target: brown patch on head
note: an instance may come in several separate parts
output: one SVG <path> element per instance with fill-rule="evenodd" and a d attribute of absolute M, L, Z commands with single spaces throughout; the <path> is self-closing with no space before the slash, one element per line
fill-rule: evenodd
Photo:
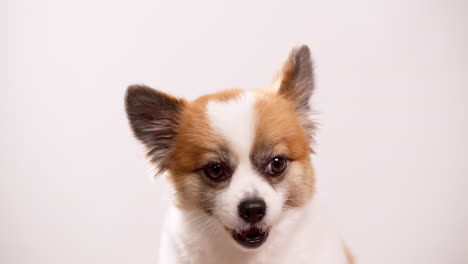
<path fill-rule="evenodd" d="M 201 208 L 210 213 L 212 206 L 212 200 L 218 191 L 224 188 L 228 183 L 224 182 L 217 184 L 210 181 L 202 175 L 201 169 L 209 162 L 217 161 L 232 167 L 235 157 L 230 156 L 227 148 L 228 144 L 221 136 L 214 131 L 210 124 L 206 114 L 206 106 L 209 101 L 218 101 L 222 102 L 235 98 L 241 94 L 243 90 L 237 89 L 233 89 L 203 96 L 187 104 L 187 106 L 181 114 L 180 123 L 169 167 L 170 177 L 177 191 L 176 196 L 176 203 L 179 207 L 190 208 Z"/>
<path fill-rule="evenodd" d="M 269 179 L 275 185 L 283 181 L 287 182 L 289 191 L 286 203 L 287 206 L 299 206 L 309 199 L 313 193 L 315 180 L 313 169 L 310 162 L 310 141 L 299 119 L 295 110 L 295 103 L 269 91 L 260 96 L 255 106 L 257 116 L 256 125 L 256 132 L 254 144 L 251 155 L 254 165 L 259 168 L 263 168 L 265 163 L 267 163 L 276 156 L 282 156 L 286 158 L 290 161 L 290 165 L 283 175 Z"/>
<path fill-rule="evenodd" d="M 127 90 L 125 97 L 125 103 L 128 120 L 135 136 L 147 147 L 147 155 L 156 167 L 158 175 L 166 170 L 170 172 L 170 178 L 176 190 L 176 205 L 187 208 L 192 207 L 202 208 L 209 212 L 212 203 L 210 200 L 216 191 L 223 188 L 227 183 L 215 184 L 202 175 L 200 169 L 209 162 L 216 161 L 229 164 L 232 160 L 226 148 L 227 144 L 222 137 L 216 134 L 210 126 L 205 112 L 206 104 L 213 100 L 222 102 L 235 98 L 243 91 L 239 89 L 233 89 L 203 96 L 191 102 L 177 98 L 144 85 L 132 85 Z"/>
<path fill-rule="evenodd" d="M 226 90 L 217 92 L 212 94 L 204 95 L 193 101 L 194 104 L 207 105 L 208 101 L 212 101 L 225 102 L 229 100 L 231 100 L 237 97 L 245 91 L 244 89 L 228 89 Z"/>
<path fill-rule="evenodd" d="M 314 194 L 315 178 L 309 155 L 313 151 L 311 147 L 316 126 L 309 116 L 311 112 L 310 101 L 314 88 L 313 68 L 309 48 L 303 45 L 293 49 L 277 75 L 275 83 L 275 92 L 266 93 L 257 104 L 258 117 L 257 132 L 255 143 L 255 151 L 262 153 L 270 152 L 285 155 L 291 161 L 290 168 L 285 171 L 284 176 L 276 181 L 286 181 L 289 186 L 289 195 L 285 205 L 295 207 L 303 204 Z M 277 149 L 282 149 L 283 153 Z"/>
<path fill-rule="evenodd" d="M 243 91 L 238 89 L 233 89 L 225 91 L 203 96 L 189 103 L 182 113 L 178 130 L 178 134 L 176 138 L 176 143 L 174 147 L 172 163 L 170 165 L 171 172 L 178 174 L 188 173 L 199 168 L 207 162 L 217 158 L 225 152 L 225 148 L 227 144 L 221 136 L 216 133 L 210 125 L 209 121 L 206 115 L 206 106 L 208 102 L 213 100 L 220 101 L 226 101 L 236 97 Z"/>

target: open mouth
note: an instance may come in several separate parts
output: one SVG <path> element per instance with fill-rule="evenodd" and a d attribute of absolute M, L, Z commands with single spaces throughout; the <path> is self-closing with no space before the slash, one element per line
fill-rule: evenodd
<path fill-rule="evenodd" d="M 232 237 L 241 245 L 246 248 L 248 248 L 252 249 L 257 248 L 263 244 L 266 240 L 268 236 L 268 230 L 262 230 L 256 227 L 252 227 L 248 229 L 240 231 L 241 232 L 233 231 L 232 232 Z"/>

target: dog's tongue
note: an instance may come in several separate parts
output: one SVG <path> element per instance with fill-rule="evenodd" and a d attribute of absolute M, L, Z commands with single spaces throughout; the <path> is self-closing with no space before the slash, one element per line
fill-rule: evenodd
<path fill-rule="evenodd" d="M 255 227 L 252 227 L 247 230 L 242 231 L 241 235 L 242 235 L 243 238 L 248 239 L 253 239 L 258 237 L 259 235 L 260 237 L 260 231 L 259 229 Z"/>

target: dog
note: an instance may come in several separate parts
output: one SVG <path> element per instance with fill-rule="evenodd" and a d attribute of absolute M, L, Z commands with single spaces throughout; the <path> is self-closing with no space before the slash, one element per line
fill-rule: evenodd
<path fill-rule="evenodd" d="M 163 173 L 167 176 L 173 199 L 167 215 L 161 240 L 159 263 L 193 263 L 197 264 L 232 263 L 270 263 L 353 264 L 353 258 L 340 236 L 333 226 L 316 194 L 314 169 L 311 161 L 316 125 L 310 117 L 311 111 L 310 98 L 314 90 L 313 67 L 309 47 L 302 45 L 292 49 L 286 61 L 277 74 L 272 85 L 265 89 L 232 89 L 202 96 L 192 101 L 178 98 L 144 85 L 133 85 L 128 87 L 125 97 L 126 112 L 133 134 L 147 148 L 147 156 L 159 175 Z"/>

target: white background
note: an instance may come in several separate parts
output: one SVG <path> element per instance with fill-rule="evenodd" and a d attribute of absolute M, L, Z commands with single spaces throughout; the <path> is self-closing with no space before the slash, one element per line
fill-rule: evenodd
<path fill-rule="evenodd" d="M 255 87 L 267 85 L 293 45 L 309 43 L 315 60 L 318 89 L 313 100 L 321 126 L 315 158 L 320 191 L 324 193 L 344 237 L 362 264 L 413 264 L 468 263 L 468 126 L 467 122 L 468 78 L 468 3 L 464 1 L 288 1 L 210 1 L 13 1 L 1 2 L 1 16 L 0 191 L 0 263 L 10 264 L 23 263 L 154 263 L 157 253 L 159 234 L 166 202 L 163 197 L 163 181 L 152 182 L 141 147 L 131 135 L 124 113 L 123 97 L 127 84 L 145 83 L 191 100 L 201 94 L 232 87 Z"/>

